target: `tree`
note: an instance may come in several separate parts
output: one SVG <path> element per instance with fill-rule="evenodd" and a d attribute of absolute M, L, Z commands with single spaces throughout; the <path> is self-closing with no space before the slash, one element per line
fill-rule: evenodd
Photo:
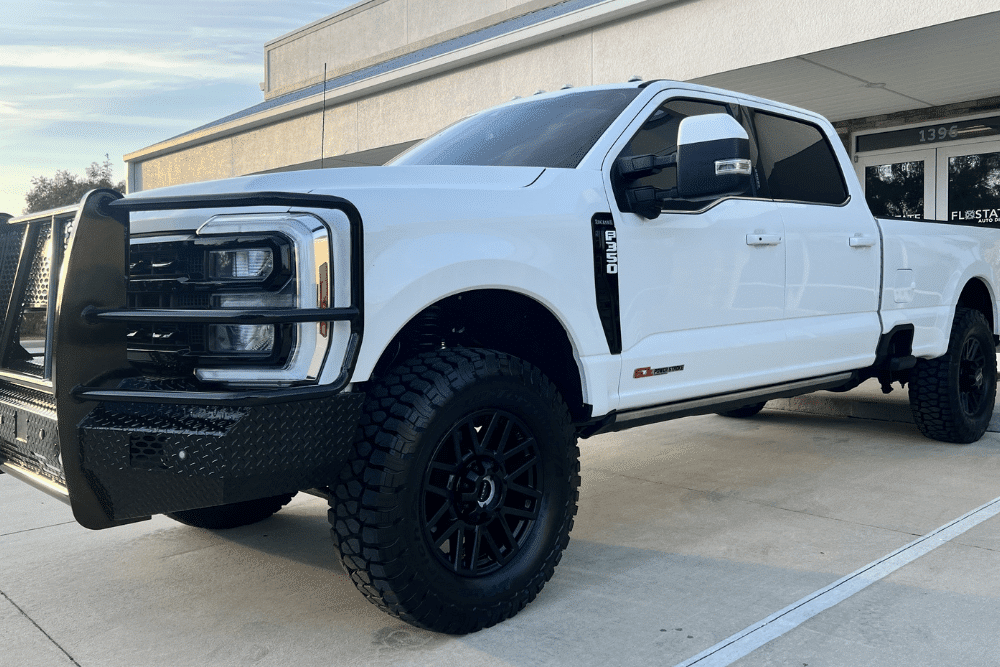
<path fill-rule="evenodd" d="M 85 177 L 81 177 L 66 170 L 58 170 L 53 178 L 41 176 L 31 178 L 32 188 L 25 196 L 26 205 L 25 214 L 78 203 L 85 193 L 96 188 L 111 188 L 121 191 L 125 189 L 125 181 L 113 182 L 113 165 L 106 153 L 104 163 L 93 162 L 85 171 Z"/>

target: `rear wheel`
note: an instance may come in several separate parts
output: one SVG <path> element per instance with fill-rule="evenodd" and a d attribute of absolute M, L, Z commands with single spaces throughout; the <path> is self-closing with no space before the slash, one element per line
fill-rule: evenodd
<path fill-rule="evenodd" d="M 227 529 L 256 523 L 270 517 L 291 501 L 295 494 L 289 493 L 276 496 L 212 507 L 172 512 L 165 515 L 186 525 L 209 529 Z"/>
<path fill-rule="evenodd" d="M 554 570 L 569 539 L 578 496 L 579 470 L 576 438 L 567 407 L 554 387 L 538 369 L 515 357 L 487 350 L 455 349 L 425 353 L 396 368 L 370 390 L 357 445 L 339 480 L 329 516 L 343 563 L 358 589 L 382 610 L 420 627 L 455 634 L 473 632 L 511 617 L 536 597 Z"/>
<path fill-rule="evenodd" d="M 943 356 L 930 360 L 918 359 L 910 378 L 909 399 L 914 420 L 922 433 L 929 438 L 947 442 L 970 443 L 979 439 L 989 426 L 996 398 L 997 366 L 993 335 L 985 318 L 979 311 L 961 308 L 956 311 L 947 353 Z"/>
<path fill-rule="evenodd" d="M 759 413 L 766 405 L 766 401 L 759 403 L 748 405 L 732 410 L 718 412 L 719 415 L 732 418 L 747 418 L 752 417 Z"/>

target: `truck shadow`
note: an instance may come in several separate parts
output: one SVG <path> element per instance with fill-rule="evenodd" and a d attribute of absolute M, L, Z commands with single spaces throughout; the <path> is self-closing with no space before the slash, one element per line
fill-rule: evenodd
<path fill-rule="evenodd" d="M 346 575 L 340 561 L 330 533 L 330 527 L 326 515 L 327 504 L 323 500 L 300 493 L 291 504 L 273 516 L 257 524 L 224 530 L 209 530 L 176 524 L 175 530 L 189 532 L 192 537 L 196 535 L 211 536 L 227 543 L 305 565 Z"/>

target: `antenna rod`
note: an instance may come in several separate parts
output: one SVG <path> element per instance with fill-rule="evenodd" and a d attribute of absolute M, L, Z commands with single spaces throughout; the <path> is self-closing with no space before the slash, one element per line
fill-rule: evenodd
<path fill-rule="evenodd" d="M 327 92 L 327 63 L 324 63 L 323 80 L 323 98 L 321 114 L 321 169 L 325 168 L 325 116 Z"/>

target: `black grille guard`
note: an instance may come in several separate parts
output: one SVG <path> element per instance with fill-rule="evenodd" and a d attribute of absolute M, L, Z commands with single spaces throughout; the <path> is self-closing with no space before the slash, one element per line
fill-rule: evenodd
<path fill-rule="evenodd" d="M 59 453 L 64 480 L 46 468 L 35 469 L 22 463 L 36 455 L 14 459 L 0 446 L 0 468 L 70 503 L 80 524 L 94 529 L 126 522 L 109 517 L 83 471 L 79 425 L 96 406 L 105 403 L 143 403 L 243 407 L 322 399 L 340 393 L 349 383 L 359 353 L 363 330 L 363 225 L 356 206 L 336 196 L 280 192 L 268 192 L 127 199 L 113 190 L 101 189 L 87 192 L 76 209 L 65 252 L 60 243 L 52 242 L 51 279 L 43 373 L 22 373 L 6 367 L 0 369 L 0 387 L 51 397 L 59 442 L 51 443 Z M 225 208 L 268 207 L 339 210 L 348 218 L 350 234 L 350 306 L 329 309 L 204 311 L 125 309 L 128 274 L 130 218 L 134 212 Z M 136 374 L 127 361 L 126 322 L 176 322 L 201 323 L 349 322 L 351 327 L 344 361 L 337 379 L 330 384 L 229 390 L 214 389 L 178 391 L 144 388 L 126 389 L 119 386 L 122 379 Z M 32 269 L 31 255 L 22 248 L 9 289 L 4 321 L 0 327 L 0 363 L 4 363 L 15 343 L 17 316 Z M 72 215 L 74 206 L 21 217 L 1 224 L 26 225 L 25 238 L 37 238 L 38 225 L 55 224 L 56 215 Z M 32 437 L 46 436 L 37 428 Z M 13 413 L 16 407 L 4 407 Z"/>

